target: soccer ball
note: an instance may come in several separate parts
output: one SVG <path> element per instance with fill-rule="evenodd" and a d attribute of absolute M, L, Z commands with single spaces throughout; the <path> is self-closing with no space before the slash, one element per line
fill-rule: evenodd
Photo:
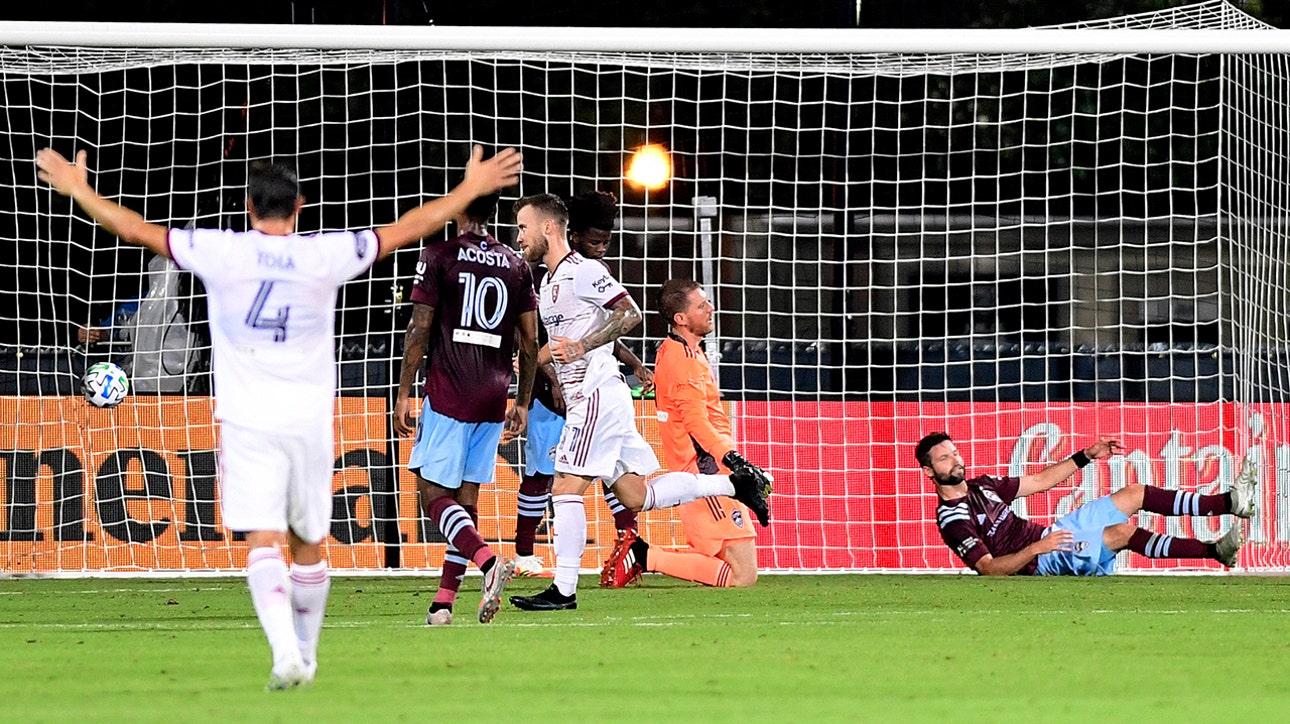
<path fill-rule="evenodd" d="M 101 362 L 93 365 L 86 370 L 82 380 L 82 388 L 85 398 L 96 407 L 105 408 L 115 407 L 123 401 L 129 392 L 130 384 L 127 376 L 123 369 L 117 365 L 109 362 Z"/>

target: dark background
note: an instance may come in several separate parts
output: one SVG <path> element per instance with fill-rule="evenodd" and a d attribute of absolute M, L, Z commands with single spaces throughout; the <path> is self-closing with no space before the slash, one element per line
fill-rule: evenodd
<path fill-rule="evenodd" d="M 224 2 L 194 2 L 190 0 L 149 0 L 141 3 L 98 0 L 69 0 L 51 3 L 9 3 L 0 12 L 0 19 L 159 22 L 270 23 L 490 25 L 673 27 L 855 27 L 873 27 L 1014 28 L 1116 16 L 1187 4 L 1168 0 L 1081 0 L 1057 2 L 1050 0 L 796 0 L 657 0 L 645 3 L 622 0 L 568 0 L 552 3 L 513 1 L 501 3 L 422 0 L 351 0 L 343 3 L 318 0 L 228 0 Z M 1287 0 L 1255 0 L 1233 3 L 1247 13 L 1284 28 Z"/>

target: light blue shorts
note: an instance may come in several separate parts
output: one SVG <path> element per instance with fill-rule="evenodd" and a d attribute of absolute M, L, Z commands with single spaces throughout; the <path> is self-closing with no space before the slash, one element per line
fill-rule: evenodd
<path fill-rule="evenodd" d="M 1116 507 L 1109 495 L 1097 499 L 1060 518 L 1044 531 L 1044 536 L 1055 530 L 1067 530 L 1073 533 L 1072 549 L 1068 551 L 1054 551 L 1040 555 L 1037 559 L 1038 565 L 1035 575 L 1060 575 L 1093 576 L 1109 575 L 1113 573 L 1116 554 L 1104 546 L 1103 540 L 1104 528 L 1126 522 L 1130 519 Z"/>
<path fill-rule="evenodd" d="M 497 450 L 504 424 L 500 422 L 471 423 L 459 421 L 432 411 L 428 397 L 422 406 L 415 439 L 409 462 L 409 469 L 427 481 L 448 489 L 458 489 L 463 481 L 475 483 L 494 483 L 497 460 Z"/>
<path fill-rule="evenodd" d="M 565 418 L 551 411 L 539 401 L 535 400 L 529 412 L 524 448 L 525 474 L 531 476 L 538 474 L 553 476 L 555 472 L 554 463 L 554 454 L 565 422 Z"/>

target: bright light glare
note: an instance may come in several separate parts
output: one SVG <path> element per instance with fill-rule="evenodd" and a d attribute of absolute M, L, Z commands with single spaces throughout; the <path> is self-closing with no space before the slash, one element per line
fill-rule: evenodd
<path fill-rule="evenodd" d="M 649 190 L 656 190 L 665 187 L 670 181 L 672 169 L 669 152 L 662 145 L 651 144 L 642 147 L 632 155 L 626 174 L 627 180 L 632 184 L 643 187 Z"/>

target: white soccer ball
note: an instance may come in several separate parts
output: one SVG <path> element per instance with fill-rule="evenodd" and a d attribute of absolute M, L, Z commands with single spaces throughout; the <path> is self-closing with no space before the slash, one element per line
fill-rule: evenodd
<path fill-rule="evenodd" d="M 97 408 L 112 408 L 121 403 L 129 393 L 130 385 L 128 377 L 122 368 L 110 362 L 101 362 L 93 365 L 86 370 L 82 380 L 82 389 L 86 399 Z"/>

